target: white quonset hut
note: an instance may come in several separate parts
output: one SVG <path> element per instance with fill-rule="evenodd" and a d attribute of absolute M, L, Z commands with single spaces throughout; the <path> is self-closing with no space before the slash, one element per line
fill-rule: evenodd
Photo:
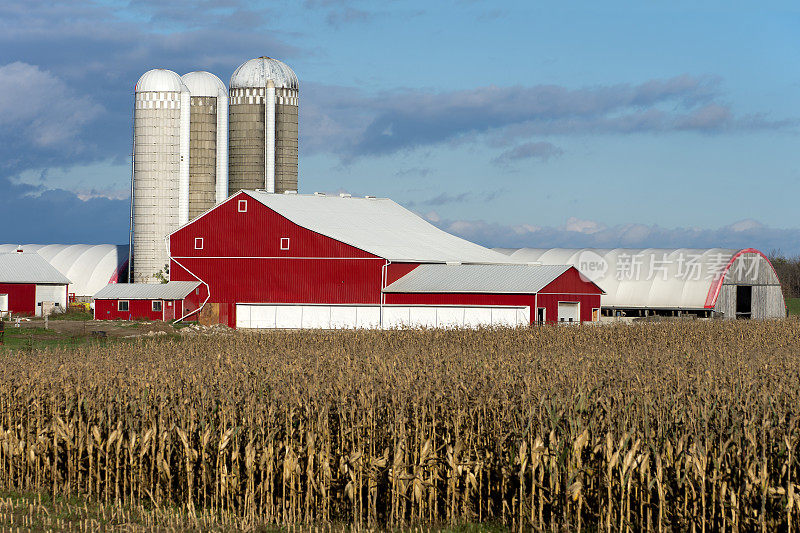
<path fill-rule="evenodd" d="M 110 283 L 125 281 L 128 259 L 128 246 L 124 245 L 101 244 L 97 245 L 77 244 L 64 245 L 60 244 L 25 244 L 21 245 L 13 244 L 0 244 L 0 253 L 11 253 L 21 249 L 26 253 L 37 253 L 64 276 L 70 280 L 69 292 L 79 301 L 90 301 L 95 293 Z"/>
<path fill-rule="evenodd" d="M 135 87 L 134 126 L 134 155 L 132 193 L 132 268 L 134 282 L 157 283 L 156 273 L 166 270 L 169 258 L 164 242 L 165 236 L 189 220 L 190 92 L 177 73 L 164 69 L 153 69 L 142 75 Z"/>
<path fill-rule="evenodd" d="M 768 258 L 757 249 L 655 249 L 581 249 L 495 248 L 515 260 L 545 264 L 572 264 L 587 277 L 602 287 L 607 292 L 602 298 L 603 315 L 633 317 L 657 315 L 670 316 L 691 314 L 702 317 L 745 318 L 770 318 L 785 317 L 786 309 L 779 280 Z"/>

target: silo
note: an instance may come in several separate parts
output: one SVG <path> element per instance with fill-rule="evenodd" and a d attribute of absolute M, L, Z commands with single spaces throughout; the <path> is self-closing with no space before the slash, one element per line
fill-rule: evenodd
<path fill-rule="evenodd" d="M 140 78 L 135 87 L 132 204 L 132 253 L 133 281 L 143 283 L 157 283 L 156 273 L 162 272 L 166 277 L 169 257 L 165 242 L 166 235 L 188 221 L 190 94 L 179 75 L 172 71 L 163 69 L 155 69 L 147 72 Z"/>
<path fill-rule="evenodd" d="M 189 200 L 188 217 L 192 220 L 227 197 L 228 183 L 228 103 L 227 89 L 224 83 L 212 73 L 200 71 L 184 74 L 181 79 L 190 92 Z"/>
<path fill-rule="evenodd" d="M 297 75 L 283 62 L 267 57 L 260 57 L 246 62 L 238 67 L 232 75 L 230 85 L 229 192 L 233 193 L 241 189 L 264 189 L 270 192 L 281 193 L 288 190 L 298 190 L 298 106 L 299 86 Z"/>

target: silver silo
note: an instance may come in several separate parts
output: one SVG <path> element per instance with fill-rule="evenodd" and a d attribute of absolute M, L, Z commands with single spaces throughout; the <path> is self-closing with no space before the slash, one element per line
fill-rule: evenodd
<path fill-rule="evenodd" d="M 227 197 L 228 185 L 228 101 L 226 85 L 213 73 L 198 71 L 182 75 L 182 80 L 190 92 L 190 141 L 189 164 L 189 197 L 188 218 L 192 220 Z"/>
<path fill-rule="evenodd" d="M 288 190 L 298 190 L 298 106 L 299 86 L 297 75 L 283 62 L 267 57 L 260 57 L 246 62 L 238 67 L 232 75 L 230 84 L 229 171 L 229 192 L 233 193 L 241 189 L 265 189 L 269 192 L 281 193 Z"/>
<path fill-rule="evenodd" d="M 147 72 L 140 78 L 135 87 L 132 204 L 132 228 L 133 281 L 143 283 L 157 283 L 159 271 L 167 277 L 169 257 L 165 241 L 166 236 L 188 220 L 190 92 L 175 72 L 164 69 L 155 69 Z"/>

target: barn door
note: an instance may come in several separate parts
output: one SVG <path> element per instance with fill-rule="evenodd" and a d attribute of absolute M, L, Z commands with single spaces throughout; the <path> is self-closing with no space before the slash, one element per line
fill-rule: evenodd
<path fill-rule="evenodd" d="M 736 318 L 741 319 L 750 319 L 752 315 L 752 286 L 746 285 L 736 285 Z"/>
<path fill-rule="evenodd" d="M 558 323 L 580 323 L 579 314 L 579 302 L 558 302 Z"/>
<path fill-rule="evenodd" d="M 169 301 L 164 301 L 163 306 L 163 311 L 164 321 L 170 321 L 176 318 L 175 302 L 168 300 Z"/>

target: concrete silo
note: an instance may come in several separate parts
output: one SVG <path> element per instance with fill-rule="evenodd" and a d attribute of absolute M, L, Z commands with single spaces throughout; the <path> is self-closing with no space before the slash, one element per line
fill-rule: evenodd
<path fill-rule="evenodd" d="M 281 193 L 288 190 L 298 190 L 298 106 L 299 84 L 296 74 L 283 62 L 267 57 L 260 57 L 246 62 L 238 67 L 232 75 L 230 84 L 229 173 L 229 190 L 231 194 L 242 189 L 264 189 L 270 192 Z"/>
<path fill-rule="evenodd" d="M 169 258 L 165 242 L 166 235 L 188 221 L 190 93 L 178 74 L 170 70 L 156 69 L 146 72 L 135 85 L 133 169 L 131 228 L 133 281 L 141 283 L 157 283 L 156 273 L 162 272 L 166 275 Z"/>
<path fill-rule="evenodd" d="M 226 85 L 216 76 L 210 72 L 196 71 L 183 75 L 182 80 L 190 92 L 190 129 L 188 218 L 192 220 L 227 197 L 228 187 L 228 99 Z"/>

